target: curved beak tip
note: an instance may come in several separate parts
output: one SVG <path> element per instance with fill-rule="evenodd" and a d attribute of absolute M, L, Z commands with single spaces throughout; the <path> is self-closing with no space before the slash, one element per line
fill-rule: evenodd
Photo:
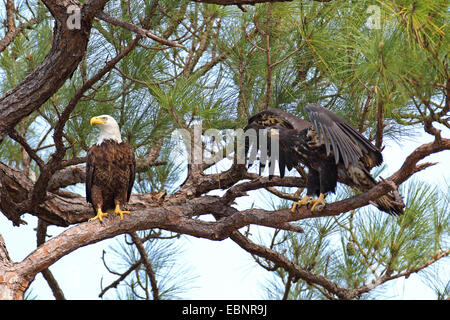
<path fill-rule="evenodd" d="M 99 124 L 102 123 L 100 119 L 97 117 L 92 117 L 90 120 L 90 124 L 91 126 L 95 124 Z"/>

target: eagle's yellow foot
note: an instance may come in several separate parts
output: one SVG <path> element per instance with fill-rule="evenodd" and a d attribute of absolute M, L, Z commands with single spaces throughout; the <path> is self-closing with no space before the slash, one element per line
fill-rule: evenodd
<path fill-rule="evenodd" d="M 294 203 L 291 209 L 291 212 L 295 213 L 297 208 L 303 205 L 307 205 L 312 198 L 308 196 L 304 196 L 300 201 Z"/>
<path fill-rule="evenodd" d="M 310 200 L 310 204 L 312 204 L 311 211 L 316 211 L 321 211 L 326 204 L 325 200 L 324 202 L 325 195 L 322 193 L 320 193 L 319 197 L 315 200 Z M 322 205 L 322 206 L 317 208 L 317 210 L 316 209 L 316 208 L 318 205 Z"/>
<path fill-rule="evenodd" d="M 103 211 L 99 208 L 97 211 L 97 215 L 94 217 L 90 219 L 89 220 L 89 221 L 93 221 L 97 219 L 101 221 L 101 222 L 103 221 L 103 217 L 107 217 L 107 213 L 101 212 Z"/>
<path fill-rule="evenodd" d="M 123 215 L 126 214 L 130 214 L 130 211 L 123 211 L 121 210 L 119 205 L 117 204 L 114 211 L 116 215 L 117 214 L 120 215 L 120 220 L 123 220 Z"/>

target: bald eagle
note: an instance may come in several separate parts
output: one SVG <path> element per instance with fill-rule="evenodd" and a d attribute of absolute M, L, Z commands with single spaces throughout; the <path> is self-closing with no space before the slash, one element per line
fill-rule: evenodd
<path fill-rule="evenodd" d="M 258 130 L 267 129 L 267 144 L 277 136 L 279 147 L 277 158 L 280 177 L 284 176 L 286 167 L 290 170 L 301 163 L 308 168 L 306 196 L 292 206 L 292 213 L 299 206 L 310 205 L 313 212 L 326 205 L 325 197 L 328 192 L 335 192 L 337 181 L 362 191 L 367 191 L 377 183 L 370 173 L 372 168 L 381 164 L 383 160 L 381 152 L 367 139 L 353 128 L 345 121 L 329 110 L 317 104 L 307 104 L 305 110 L 311 122 L 302 119 L 279 109 L 269 109 L 258 113 L 249 119 L 245 131 L 251 129 Z M 399 215 L 403 213 L 404 203 L 397 194 L 391 192 L 377 199 L 373 203 L 378 209 L 393 215 Z M 248 153 L 249 148 L 262 149 L 259 137 L 256 143 L 247 142 L 246 148 Z M 269 163 L 274 163 L 275 155 L 268 154 Z M 312 195 L 318 195 L 317 199 L 313 200 Z M 254 162 L 250 159 L 249 166 Z M 273 167 L 269 174 L 273 174 Z M 261 161 L 260 166 L 264 165 Z"/>
<path fill-rule="evenodd" d="M 129 201 L 135 178 L 135 171 L 136 165 L 134 151 L 130 145 L 122 141 L 118 124 L 110 115 L 102 115 L 91 118 L 90 124 L 99 126 L 100 134 L 97 143 L 90 148 L 87 155 L 86 170 L 86 198 L 87 202 L 91 203 L 96 216 L 89 221 L 99 219 L 101 222 L 107 215 L 107 211 L 114 209 L 114 213 L 119 215 L 121 221 L 124 214 L 130 214 L 130 211 L 123 211 L 121 208 Z"/>

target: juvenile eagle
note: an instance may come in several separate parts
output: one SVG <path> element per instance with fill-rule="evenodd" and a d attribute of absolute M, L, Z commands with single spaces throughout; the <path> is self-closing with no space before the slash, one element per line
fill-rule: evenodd
<path fill-rule="evenodd" d="M 253 116 L 248 120 L 248 124 L 244 130 L 253 129 L 257 130 L 268 129 L 268 144 L 274 138 L 274 134 L 278 135 L 279 148 L 278 163 L 281 178 L 285 173 L 285 166 L 290 170 L 301 163 L 308 167 L 307 186 L 307 194 L 291 208 L 294 213 L 298 206 L 312 205 L 311 210 L 316 211 L 320 208 L 316 206 L 326 204 L 324 200 L 327 192 L 335 192 L 336 184 L 340 182 L 364 192 L 378 184 L 369 172 L 372 168 L 381 164 L 383 160 L 381 152 L 367 139 L 353 128 L 345 121 L 329 110 L 317 104 L 309 104 L 304 108 L 311 122 L 302 119 L 279 109 L 271 109 L 265 110 Z M 393 215 L 399 215 L 403 213 L 404 204 L 393 193 L 389 193 L 372 202 L 378 209 Z M 257 139 L 257 148 L 261 149 L 261 139 Z M 269 160 L 274 162 L 274 156 L 269 154 Z M 317 200 L 312 199 L 313 194 L 318 196 Z M 247 150 L 252 144 L 246 146 Z"/>
<path fill-rule="evenodd" d="M 124 214 L 130 214 L 130 211 L 124 211 L 121 209 L 129 200 L 134 182 L 136 165 L 134 151 L 130 145 L 122 141 L 118 124 L 110 115 L 103 115 L 91 118 L 90 124 L 99 126 L 100 134 L 97 143 L 90 148 L 87 155 L 86 170 L 86 198 L 87 202 L 91 203 L 96 216 L 89 221 L 98 219 L 103 222 L 103 217 L 107 217 L 107 210 L 114 209 L 114 213 L 118 214 L 122 220 Z"/>

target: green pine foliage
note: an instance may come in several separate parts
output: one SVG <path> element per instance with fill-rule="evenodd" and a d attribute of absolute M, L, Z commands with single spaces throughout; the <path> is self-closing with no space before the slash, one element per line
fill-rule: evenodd
<path fill-rule="evenodd" d="M 143 1 L 108 1 L 104 11 L 120 20 L 138 25 L 161 37 L 181 41 L 185 48 L 168 48 L 149 38 L 144 39 L 105 76 L 83 95 L 66 125 L 64 140 L 69 149 L 65 158 L 84 157 L 98 135 L 89 125 L 90 117 L 101 114 L 109 114 L 119 121 L 123 138 L 135 148 L 137 158 L 143 159 L 151 148 L 160 148 L 158 160 L 166 163 L 138 173 L 134 191 L 140 193 L 165 191 L 172 193 L 179 187 L 187 165 L 173 158 L 172 150 L 177 146 L 171 135 L 175 129 L 189 129 L 201 122 L 204 129 L 235 129 L 244 127 L 248 117 L 266 107 L 277 107 L 305 117 L 304 106 L 312 102 L 320 103 L 345 118 L 372 141 L 398 141 L 423 131 L 423 122 L 431 119 L 446 129 L 450 128 L 448 110 L 444 114 L 444 88 L 449 79 L 448 58 L 450 40 L 448 32 L 449 10 L 446 0 L 431 1 L 427 0 L 363 1 L 334 0 L 329 3 L 313 1 L 297 1 L 246 6 L 244 13 L 236 7 L 206 4 L 190 1 L 147 0 Z M 333 218 L 314 218 L 299 222 L 304 234 L 276 231 L 272 239 L 272 248 L 309 272 L 322 276 L 345 288 L 355 289 L 376 284 L 373 289 L 356 294 L 354 298 L 373 298 L 381 296 L 392 281 L 418 273 L 428 286 L 435 288 L 438 298 L 449 297 L 449 284 L 434 261 L 448 264 L 448 260 L 437 258 L 449 249 L 449 186 L 443 188 L 412 179 L 399 189 L 407 205 L 405 216 L 394 218 L 367 207 Z M 44 160 L 48 160 L 54 150 L 52 134 L 60 115 L 79 88 L 117 54 L 133 43 L 136 35 L 129 30 L 98 20 L 94 25 L 85 57 L 74 74 L 40 109 L 24 119 L 16 128 Z M 40 1 L 21 1 L 17 8 L 23 21 L 32 18 L 37 20 L 30 29 L 25 29 L 0 55 L 0 92 L 4 93 L 13 88 L 39 65 L 51 48 L 53 20 Z M 174 298 L 190 286 L 177 275 L 185 271 L 177 269 L 178 239 L 147 240 L 145 246 L 157 276 L 161 298 Z M 269 299 L 323 299 L 336 298 L 324 289 L 301 280 L 295 281 L 283 268 L 275 268 L 271 283 L 263 283 Z M 148 275 L 141 265 L 117 290 L 117 297 L 127 299 L 151 297 Z M 126 236 L 109 249 L 116 256 L 111 269 L 119 273 L 134 264 L 141 257 Z M 0 147 L 0 161 L 22 169 L 26 162 L 19 144 L 6 137 Z M 341 187 L 337 195 L 326 200 L 343 199 L 354 192 Z M 39 167 L 31 160 L 30 169 L 39 177 Z M 379 19 L 379 29 L 368 24 L 369 19 Z M 284 201 L 281 206 L 289 207 L 292 203 Z M 153 230 L 139 234 L 144 238 Z M 280 207 L 277 199 L 272 205 Z M 378 11 L 368 10 L 373 5 Z"/>
<path fill-rule="evenodd" d="M 425 284 L 437 292 L 437 296 L 442 298 L 449 286 L 445 282 L 449 275 L 437 276 L 436 268 L 427 268 L 441 252 L 443 248 L 449 248 L 449 235 L 448 194 L 426 183 L 413 179 L 399 191 L 404 195 L 406 204 L 405 215 L 397 218 L 379 214 L 377 210 L 370 208 L 364 208 L 353 211 L 347 216 L 314 219 L 299 224 L 304 230 L 304 234 L 289 232 L 278 232 L 272 243 L 276 243 L 275 250 L 283 253 L 302 268 L 324 276 L 342 287 L 356 289 L 377 282 L 376 290 L 354 297 L 366 299 L 383 297 L 382 293 L 391 285 L 388 281 L 418 273 Z M 326 299 L 330 298 L 326 292 L 301 280 L 293 284 L 289 274 L 278 268 L 268 286 L 267 297 L 275 299 Z M 291 282 L 288 292 L 286 289 L 287 282 Z M 439 270 L 446 270 L 442 263 Z"/>

